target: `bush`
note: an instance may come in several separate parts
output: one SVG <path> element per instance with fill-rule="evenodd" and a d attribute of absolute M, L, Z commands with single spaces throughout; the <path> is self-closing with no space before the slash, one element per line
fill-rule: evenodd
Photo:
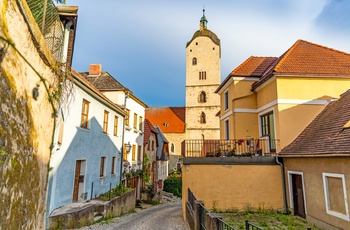
<path fill-rule="evenodd" d="M 168 178 L 164 180 L 164 186 L 163 190 L 166 192 L 169 192 L 178 197 L 182 197 L 182 182 L 181 178 L 176 178 L 172 177 L 174 178 Z"/>

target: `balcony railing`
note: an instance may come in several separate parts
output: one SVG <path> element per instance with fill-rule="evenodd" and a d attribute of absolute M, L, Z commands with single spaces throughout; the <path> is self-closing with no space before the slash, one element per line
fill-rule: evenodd
<path fill-rule="evenodd" d="M 218 140 L 201 139 L 193 140 L 186 140 L 182 142 L 182 157 L 223 157 L 246 156 L 275 156 L 279 147 L 279 140 L 275 139 L 271 139 L 268 137 L 264 137 L 255 139 L 254 138 L 242 139 Z"/>

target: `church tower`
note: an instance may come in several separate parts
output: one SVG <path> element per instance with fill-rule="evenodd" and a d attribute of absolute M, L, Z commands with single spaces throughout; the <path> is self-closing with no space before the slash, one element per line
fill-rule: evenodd
<path fill-rule="evenodd" d="M 220 41 L 216 34 L 206 28 L 208 21 L 205 15 L 205 11 L 203 8 L 203 15 L 200 21 L 200 29 L 194 33 L 193 38 L 186 44 L 186 139 L 220 139 L 220 130 L 219 117 L 215 115 L 220 111 L 220 98 L 218 94 L 214 93 L 220 84 L 220 68 L 221 52 Z"/>

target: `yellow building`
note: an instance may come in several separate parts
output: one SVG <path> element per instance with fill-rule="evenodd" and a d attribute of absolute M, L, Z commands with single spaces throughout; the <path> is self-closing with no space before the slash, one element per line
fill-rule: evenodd
<path fill-rule="evenodd" d="M 292 141 L 317 115 L 327 104 L 350 88 L 350 54 L 298 39 L 294 45 L 278 58 L 270 57 L 256 57 L 252 56 L 231 72 L 215 92 L 219 94 L 221 102 L 220 115 L 220 139 L 238 139 L 255 138 L 266 139 L 270 152 L 277 152 Z M 276 138 L 280 142 L 274 142 Z"/>

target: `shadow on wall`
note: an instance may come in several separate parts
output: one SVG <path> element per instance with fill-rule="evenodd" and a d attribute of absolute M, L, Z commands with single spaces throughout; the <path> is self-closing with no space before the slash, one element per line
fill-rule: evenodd
<path fill-rule="evenodd" d="M 50 171 L 47 209 L 50 214 L 54 209 L 71 203 L 74 201 L 82 201 L 97 197 L 102 194 L 117 186 L 120 182 L 121 153 L 121 149 L 117 148 L 116 145 L 122 145 L 122 136 L 116 137 L 111 134 L 103 134 L 101 126 L 94 116 L 89 122 L 89 129 L 85 129 L 73 126 L 69 131 L 69 126 L 65 127 L 64 134 L 67 138 L 63 138 L 63 143 L 52 156 L 50 164 Z M 69 132 L 76 132 L 70 142 L 69 137 Z M 115 157 L 114 168 L 112 172 L 112 158 Z M 101 175 L 101 161 L 103 161 L 103 175 Z M 109 137 L 115 137 L 115 142 Z"/>

